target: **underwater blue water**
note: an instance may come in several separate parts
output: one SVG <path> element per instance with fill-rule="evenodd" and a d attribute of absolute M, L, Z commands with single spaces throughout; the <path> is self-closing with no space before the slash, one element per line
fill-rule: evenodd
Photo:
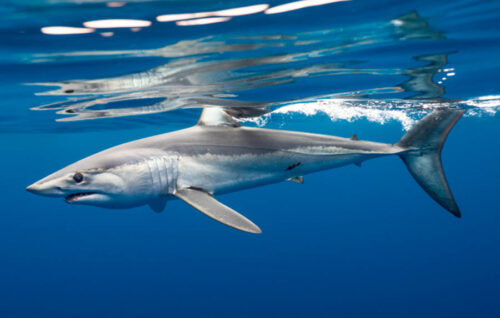
<path fill-rule="evenodd" d="M 3 0 L 0 5 L 0 159 L 2 165 L 0 223 L 0 317 L 500 317 L 500 222 L 499 161 L 500 51 L 500 1 L 343 1 L 274 14 L 258 13 L 232 17 L 229 21 L 195 26 L 156 21 L 156 17 L 167 14 L 215 11 L 264 3 L 274 8 L 285 1 L 128 1 L 124 2 L 52 0 Z M 195 125 L 202 107 L 218 105 L 247 112 L 243 125 L 319 133 L 394 143 L 419 119 L 435 107 L 463 108 L 467 112 L 452 131 L 443 150 L 443 167 L 463 216 L 457 219 L 433 201 L 414 181 L 399 158 L 393 156 L 305 176 L 304 185 L 288 182 L 222 195 L 218 198 L 259 225 L 264 232 L 258 236 L 230 229 L 200 214 L 179 200 L 169 202 L 162 213 L 153 213 L 148 206 L 125 210 L 108 210 L 89 206 L 67 205 L 63 200 L 36 196 L 25 191 L 26 186 L 71 163 L 99 151 L 129 141 Z M 139 19 L 153 22 L 148 27 L 91 29 L 92 33 L 64 35 L 43 34 L 41 28 L 51 26 L 82 27 L 82 22 L 100 19 Z"/>

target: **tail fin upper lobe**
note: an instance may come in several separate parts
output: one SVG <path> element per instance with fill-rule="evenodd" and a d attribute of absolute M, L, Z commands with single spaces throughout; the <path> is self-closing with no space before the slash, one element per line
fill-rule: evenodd
<path fill-rule="evenodd" d="M 422 188 L 438 203 L 457 217 L 462 216 L 450 190 L 442 168 L 441 157 L 441 150 L 448 134 L 464 112 L 463 110 L 449 109 L 440 109 L 434 111 L 421 120 L 404 135 L 396 145 L 407 150 L 399 155 L 405 163 L 409 171 Z"/>

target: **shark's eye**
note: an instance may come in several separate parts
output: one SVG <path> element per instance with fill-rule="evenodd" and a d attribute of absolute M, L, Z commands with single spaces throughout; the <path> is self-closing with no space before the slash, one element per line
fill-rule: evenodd
<path fill-rule="evenodd" d="M 73 175 L 73 180 L 77 183 L 78 183 L 82 182 L 84 178 L 82 174 L 78 172 Z"/>

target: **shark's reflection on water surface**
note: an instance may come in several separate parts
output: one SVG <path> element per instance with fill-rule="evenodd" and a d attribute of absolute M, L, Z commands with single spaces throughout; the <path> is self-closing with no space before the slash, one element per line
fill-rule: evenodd
<path fill-rule="evenodd" d="M 398 66 L 397 61 L 393 68 L 359 67 L 364 61 L 346 59 L 345 53 L 355 53 L 367 49 L 396 49 L 405 41 L 441 41 L 445 39 L 442 33 L 433 29 L 425 19 L 414 11 L 385 22 L 363 24 L 344 28 L 326 29 L 295 34 L 213 36 L 179 42 L 162 48 L 145 50 L 74 52 L 37 55 L 34 59 L 40 62 L 90 59 L 162 57 L 168 59 L 168 63 L 143 72 L 107 78 L 38 83 L 42 85 L 60 87 L 38 94 L 48 96 L 63 96 L 67 99 L 31 108 L 35 110 L 54 110 L 62 116 L 56 120 L 69 122 L 93 119 L 155 114 L 176 110 L 217 106 L 227 108 L 235 117 L 244 118 L 259 116 L 282 107 L 299 104 L 306 108 L 317 102 L 334 101 L 331 107 L 337 107 L 338 101 L 349 100 L 344 106 L 353 105 L 352 109 L 363 108 L 362 114 L 373 110 L 394 119 L 390 112 L 403 109 L 414 120 L 418 117 L 411 114 L 436 107 L 448 107 L 467 108 L 473 106 L 467 101 L 455 101 L 441 98 L 445 91 L 441 81 L 435 79 L 436 75 L 452 74 L 453 68 L 447 65 L 449 52 L 416 55 L 412 57 L 418 66 L 407 68 Z M 355 86 L 364 88 L 342 90 L 343 84 L 325 89 L 318 85 L 314 95 L 301 92 L 302 79 L 319 84 L 320 79 L 331 76 L 346 78 L 346 89 Z M 394 84 L 389 86 L 365 87 L 377 77 L 394 78 Z M 267 90 L 266 100 L 247 100 L 246 93 L 258 94 L 259 90 Z M 278 89 L 269 94 L 269 87 L 290 86 L 288 90 Z M 359 79 L 364 85 L 354 85 Z"/>

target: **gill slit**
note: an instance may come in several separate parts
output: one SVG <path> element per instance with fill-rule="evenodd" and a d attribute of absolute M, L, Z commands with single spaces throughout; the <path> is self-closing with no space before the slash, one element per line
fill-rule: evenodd
<path fill-rule="evenodd" d="M 159 162 L 159 161 L 163 159 L 163 157 L 159 157 L 161 158 L 154 158 L 154 162 L 156 167 L 158 182 L 158 187 L 157 192 L 158 194 L 162 194 L 163 192 L 164 186 L 162 178 L 163 170 L 162 172 L 162 167 Z"/>
<path fill-rule="evenodd" d="M 149 159 L 148 158 L 147 163 L 148 167 L 150 171 L 151 181 L 152 192 L 156 194 L 160 194 L 160 186 L 158 180 L 158 167 L 156 163 L 156 161 L 154 157 L 153 157 Z"/>
<path fill-rule="evenodd" d="M 149 169 L 152 191 L 153 192 L 158 195 L 172 194 L 175 192 L 178 173 L 178 165 L 179 155 L 168 155 L 170 156 L 152 157 L 147 160 L 148 169 Z"/>

